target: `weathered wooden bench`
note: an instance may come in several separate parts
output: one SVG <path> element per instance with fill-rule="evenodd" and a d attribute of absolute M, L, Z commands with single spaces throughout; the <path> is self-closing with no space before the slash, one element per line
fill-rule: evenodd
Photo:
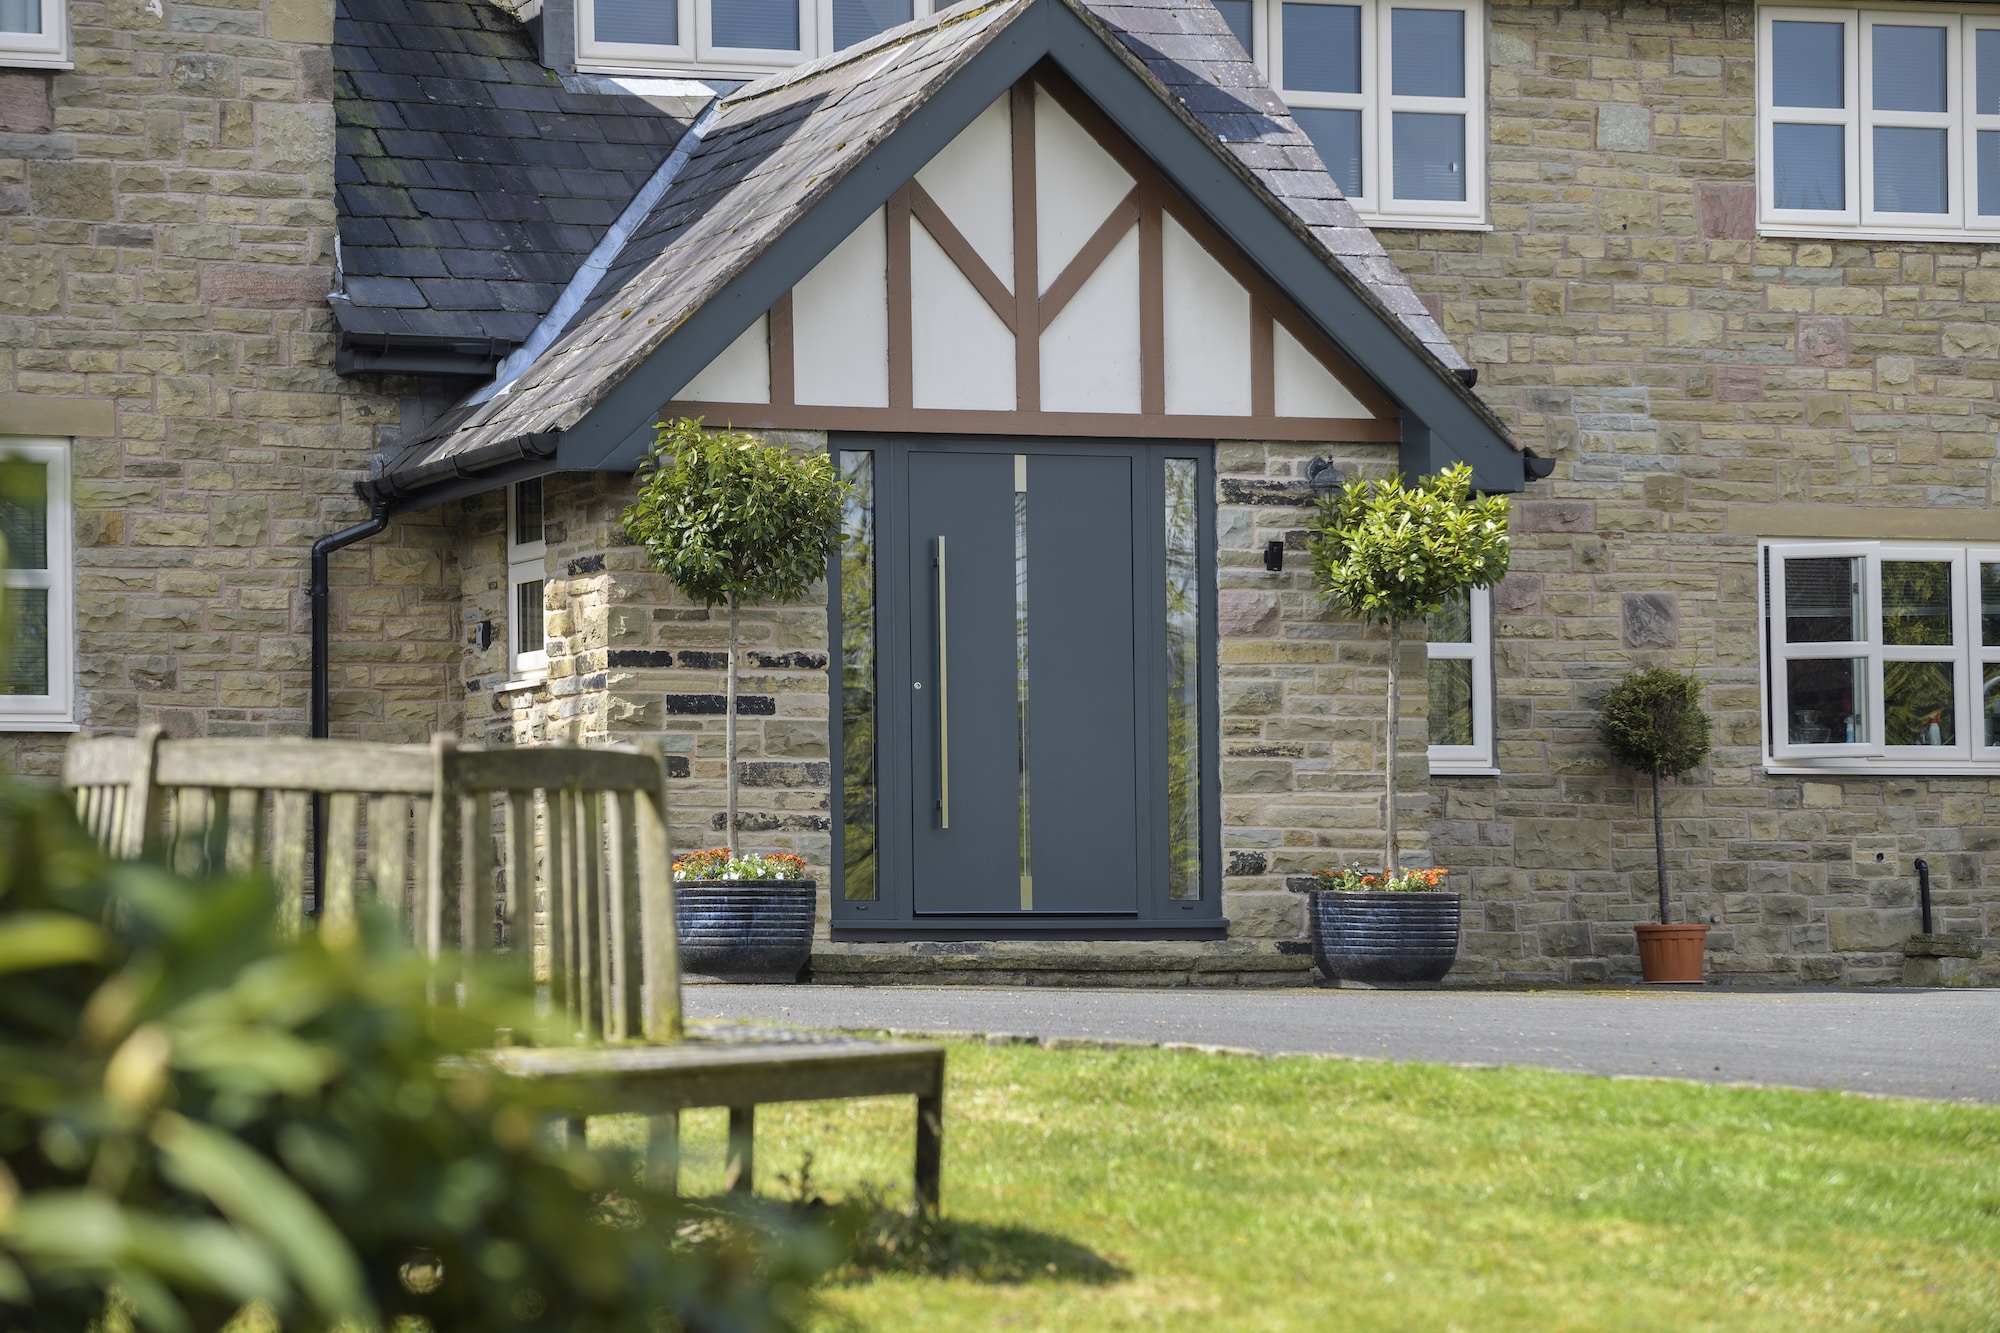
<path fill-rule="evenodd" d="M 185 872 L 270 870 L 281 889 L 289 925 L 304 927 L 308 887 L 316 894 L 318 929 L 351 932 L 364 895 L 385 904 L 432 959 L 494 951 L 522 968 L 535 968 L 572 1044 L 552 1047 L 504 1046 L 487 1057 L 507 1073 L 555 1088 L 575 1133 L 585 1115 L 636 1112 L 649 1118 L 646 1174 L 662 1189 L 676 1185 L 681 1109 L 729 1108 L 728 1187 L 751 1189 L 755 1106 L 779 1102 L 898 1095 L 916 1098 L 914 1193 L 920 1209 L 936 1210 L 940 1184 L 944 1050 L 940 1045 L 717 1032 L 688 1034 L 683 1028 L 673 907 L 665 761 L 653 743 L 613 747 L 460 747 L 448 736 L 425 746 L 286 739 L 167 739 L 151 727 L 133 737 L 75 738 L 67 751 L 62 778 L 87 829 L 114 856 L 159 858 Z M 315 813 L 319 822 L 317 883 L 312 869 Z"/>

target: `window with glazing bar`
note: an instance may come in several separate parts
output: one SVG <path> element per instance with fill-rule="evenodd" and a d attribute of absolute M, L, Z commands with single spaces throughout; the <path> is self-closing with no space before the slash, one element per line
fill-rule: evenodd
<path fill-rule="evenodd" d="M 59 0 L 0 0 L 0 67 L 71 68 L 66 6 Z"/>
<path fill-rule="evenodd" d="M 72 526 L 68 444 L 62 441 L 0 436 L 0 604 L 11 635 L 0 642 L 0 731 L 74 730 L 74 579 L 71 542 Z"/>
<path fill-rule="evenodd" d="M 603 72 L 718 74 L 735 73 L 753 74 L 782 68 L 850 47 L 933 10 L 932 0 L 577 0 L 578 62 L 582 69 Z"/>
<path fill-rule="evenodd" d="M 1495 765 L 1491 604 L 1490 589 L 1479 588 L 1460 593 L 1427 619 L 1429 762 L 1432 773 L 1490 773 Z"/>
<path fill-rule="evenodd" d="M 544 492 L 541 478 L 511 484 L 508 493 L 508 574 L 509 672 L 516 679 L 531 678 L 546 673 Z"/>

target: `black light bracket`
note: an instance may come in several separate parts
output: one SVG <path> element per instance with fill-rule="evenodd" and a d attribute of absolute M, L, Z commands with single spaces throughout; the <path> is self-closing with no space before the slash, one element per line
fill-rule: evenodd
<path fill-rule="evenodd" d="M 1282 572 L 1284 567 L 1285 542 L 1281 539 L 1267 541 L 1264 551 L 1264 567 L 1268 572 Z"/>

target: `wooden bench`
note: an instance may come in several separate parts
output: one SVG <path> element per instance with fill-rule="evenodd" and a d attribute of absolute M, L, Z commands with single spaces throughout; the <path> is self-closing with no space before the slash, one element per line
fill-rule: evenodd
<path fill-rule="evenodd" d="M 555 1087 L 574 1127 L 586 1115 L 637 1111 L 649 1117 L 648 1176 L 660 1188 L 676 1184 L 680 1110 L 711 1105 L 730 1108 L 729 1187 L 751 1189 L 755 1106 L 775 1102 L 895 1095 L 916 1097 L 914 1192 L 919 1208 L 934 1212 L 939 1200 L 944 1049 L 937 1045 L 717 1031 L 689 1035 L 683 1029 L 673 908 L 665 759 L 654 742 L 614 747 L 462 747 L 445 735 L 426 746 L 287 739 L 168 739 L 152 727 L 133 737 L 75 738 L 66 755 L 62 778 L 88 831 L 114 856 L 160 858 L 187 874 L 267 868 L 280 886 L 287 924 L 304 928 L 309 887 L 316 895 L 319 930 L 352 932 L 364 896 L 383 902 L 433 960 L 492 951 L 526 969 L 540 949 L 551 1008 L 572 1045 L 499 1048 L 486 1057 L 511 1075 Z M 318 883 L 311 868 L 315 818 L 320 822 Z"/>

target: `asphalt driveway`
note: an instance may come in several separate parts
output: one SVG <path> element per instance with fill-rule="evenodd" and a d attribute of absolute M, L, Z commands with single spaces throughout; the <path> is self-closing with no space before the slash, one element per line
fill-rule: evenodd
<path fill-rule="evenodd" d="M 1202 1043 L 1255 1049 L 1259 1052 L 1532 1066 L 1609 1075 L 1645 1075 L 1873 1093 L 2000 1104 L 2000 991 L 1523 992 L 1299 990 L 1269 991 L 702 985 L 687 987 L 684 1004 L 689 1018 L 755 1020 L 801 1027 L 853 1027 Z"/>

